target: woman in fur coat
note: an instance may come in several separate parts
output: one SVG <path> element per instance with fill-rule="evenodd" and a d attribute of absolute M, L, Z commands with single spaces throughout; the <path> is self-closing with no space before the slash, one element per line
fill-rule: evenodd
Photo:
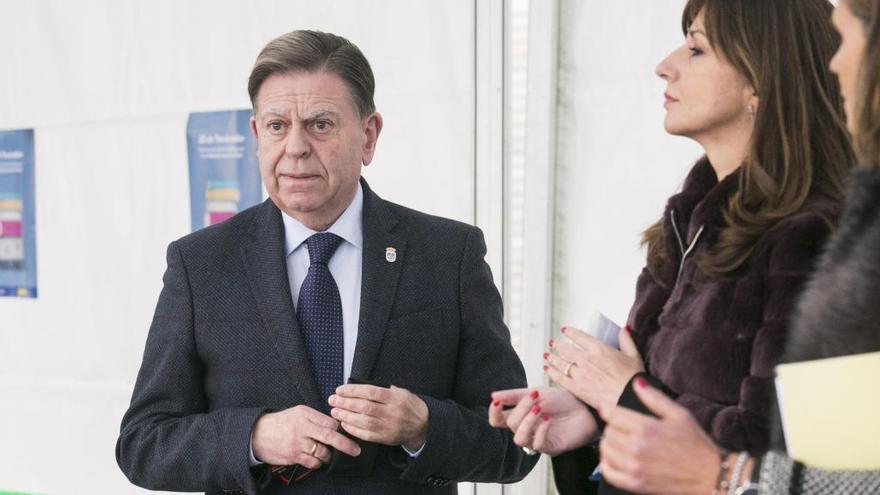
<path fill-rule="evenodd" d="M 563 340 L 551 341 L 545 371 L 561 388 L 532 389 L 533 397 L 522 390 L 496 392 L 488 414 L 491 424 L 515 430 L 515 441 L 528 449 L 551 454 L 558 490 L 564 495 L 589 493 L 596 449 L 585 445 L 597 436 L 597 424 L 586 407 L 603 408 L 619 403 L 644 410 L 630 386 L 636 373 L 645 371 L 697 419 L 714 440 L 730 449 L 761 453 L 768 448 L 773 366 L 780 360 L 795 303 L 839 217 L 846 174 L 854 159 L 845 128 L 839 86 L 827 65 L 839 42 L 829 19 L 833 6 L 826 0 L 756 1 L 752 0 L 689 0 L 682 15 L 683 43 L 657 66 L 657 75 L 667 82 L 664 127 L 671 134 L 685 136 L 701 144 L 706 154 L 691 170 L 680 193 L 670 198 L 661 219 L 646 232 L 647 266 L 637 281 L 635 301 L 618 351 L 572 328 L 562 329 L 581 349 Z"/>
<path fill-rule="evenodd" d="M 838 231 L 827 247 L 820 266 L 800 301 L 783 361 L 794 362 L 880 351 L 880 0 L 840 0 L 832 20 L 842 36 L 842 43 L 830 67 L 839 76 L 846 101 L 848 122 L 862 166 L 851 175 L 845 212 Z M 829 471 L 805 466 L 786 457 L 782 443 L 777 443 L 771 452 L 761 457 L 724 452 L 707 436 L 689 413 L 642 380 L 637 379 L 636 393 L 657 417 L 652 417 L 617 408 L 602 412 L 608 422 L 601 445 L 603 475 L 617 485 L 640 493 L 677 494 L 721 492 L 744 494 L 880 494 L 880 471 Z M 865 390 L 864 394 L 877 394 L 876 390 Z"/>

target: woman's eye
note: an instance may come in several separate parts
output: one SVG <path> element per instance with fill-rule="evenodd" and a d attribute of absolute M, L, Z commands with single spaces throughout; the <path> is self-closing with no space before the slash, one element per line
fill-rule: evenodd
<path fill-rule="evenodd" d="M 700 55 L 704 52 L 700 49 L 695 47 L 689 47 L 689 51 L 691 52 L 691 56 L 695 56 Z"/>

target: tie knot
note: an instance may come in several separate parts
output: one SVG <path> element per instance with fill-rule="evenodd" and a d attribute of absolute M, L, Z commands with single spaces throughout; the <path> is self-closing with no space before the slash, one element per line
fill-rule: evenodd
<path fill-rule="evenodd" d="M 306 241 L 311 264 L 322 264 L 327 265 L 332 256 L 343 240 L 337 235 L 327 232 L 312 235 Z"/>

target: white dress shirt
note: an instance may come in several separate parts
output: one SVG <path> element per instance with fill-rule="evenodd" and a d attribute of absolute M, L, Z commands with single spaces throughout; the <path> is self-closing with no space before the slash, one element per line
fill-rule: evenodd
<path fill-rule="evenodd" d="M 358 325 L 360 305 L 362 269 L 363 231 L 362 225 L 363 191 L 359 183 L 356 193 L 350 205 L 342 214 L 325 232 L 333 233 L 343 240 L 327 264 L 339 290 L 343 317 L 344 351 L 344 360 L 343 383 L 346 383 L 350 375 L 358 333 Z M 285 248 L 287 269 L 294 307 L 296 308 L 302 284 L 308 272 L 310 261 L 306 240 L 317 232 L 308 228 L 282 211 L 285 233 Z"/>
<path fill-rule="evenodd" d="M 343 383 L 347 382 L 351 372 L 355 347 L 357 342 L 362 278 L 363 224 L 362 220 L 363 204 L 363 188 L 359 183 L 356 194 L 348 208 L 341 215 L 325 232 L 333 233 L 343 239 L 328 263 L 328 267 L 339 289 L 343 315 L 344 351 L 344 360 Z M 282 211 L 282 217 L 285 229 L 285 248 L 287 269 L 294 308 L 296 308 L 302 284 L 308 272 L 310 262 L 306 239 L 319 232 L 310 229 Z M 411 457 L 417 457 L 424 448 L 423 444 L 417 451 L 411 451 L 405 447 L 401 446 Z M 254 456 L 251 448 L 251 466 L 261 463 Z"/>

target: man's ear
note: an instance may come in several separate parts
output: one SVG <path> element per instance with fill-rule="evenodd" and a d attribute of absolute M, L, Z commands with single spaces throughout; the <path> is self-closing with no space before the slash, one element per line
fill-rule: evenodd
<path fill-rule="evenodd" d="M 257 127 L 256 123 L 255 116 L 251 116 L 250 121 L 250 128 L 253 136 L 256 141 L 259 137 L 257 131 Z"/>
<path fill-rule="evenodd" d="M 375 112 L 365 118 L 363 122 L 363 126 L 365 138 L 362 153 L 362 162 L 364 166 L 369 165 L 373 158 L 375 151 L 377 142 L 383 126 L 383 119 L 380 113 Z"/>

